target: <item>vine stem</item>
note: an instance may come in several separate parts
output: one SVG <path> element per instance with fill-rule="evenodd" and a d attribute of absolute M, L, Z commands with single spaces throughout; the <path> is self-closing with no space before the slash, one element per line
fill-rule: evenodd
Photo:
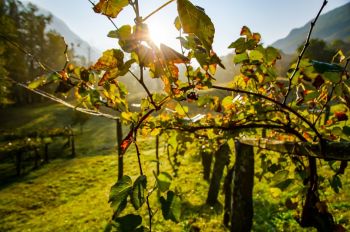
<path fill-rule="evenodd" d="M 286 101 L 290 93 L 291 89 L 292 81 L 296 74 L 299 70 L 299 67 L 302 59 L 306 51 L 310 44 L 310 41 L 311 35 L 318 19 L 325 6 L 327 5 L 328 1 L 326 0 L 324 0 L 322 5 L 318 12 L 317 16 L 314 19 L 311 23 L 310 25 L 310 29 L 308 33 L 307 38 L 304 45 L 302 50 L 299 55 L 297 61 L 296 66 L 289 79 L 288 89 L 284 97 L 283 104 L 284 106 L 286 103 Z"/>
<path fill-rule="evenodd" d="M 143 19 L 143 23 L 144 22 L 153 15 L 165 7 L 171 3 L 175 1 L 176 0 L 169 0 L 169 1 L 165 3 L 149 14 Z"/>
<path fill-rule="evenodd" d="M 253 96 L 264 99 L 271 102 L 284 109 L 292 113 L 308 125 L 314 132 L 318 138 L 321 143 L 321 147 L 323 143 L 322 144 L 323 139 L 321 134 L 318 131 L 315 126 L 299 113 L 290 107 L 278 101 L 261 94 L 233 88 L 224 87 L 213 85 L 212 88 L 217 89 L 235 92 L 237 93 L 241 93 Z"/>

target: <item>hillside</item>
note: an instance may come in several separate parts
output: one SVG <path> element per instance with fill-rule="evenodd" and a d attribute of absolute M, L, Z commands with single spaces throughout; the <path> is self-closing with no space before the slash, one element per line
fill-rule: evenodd
<path fill-rule="evenodd" d="M 339 39 L 347 41 L 350 40 L 350 2 L 342 6 L 326 13 L 320 16 L 314 29 L 312 36 L 312 38 L 319 38 L 324 40 L 330 42 L 334 40 Z M 273 43 L 272 46 L 281 49 L 283 52 L 291 54 L 296 50 L 298 46 L 304 42 L 310 28 L 310 21 L 303 26 L 304 27 L 293 29 L 288 35 L 288 36 Z"/>
<path fill-rule="evenodd" d="M 85 57 L 89 62 L 89 60 L 92 62 L 96 61 L 99 57 L 101 53 L 99 50 L 93 47 L 87 42 L 85 41 L 81 38 L 68 27 L 66 23 L 54 15 L 50 12 L 44 9 L 37 6 L 39 10 L 40 13 L 46 15 L 51 15 L 52 17 L 51 23 L 48 25 L 47 29 L 48 31 L 52 30 L 57 32 L 62 35 L 65 39 L 66 43 L 70 46 L 74 43 L 74 49 L 77 55 Z"/>

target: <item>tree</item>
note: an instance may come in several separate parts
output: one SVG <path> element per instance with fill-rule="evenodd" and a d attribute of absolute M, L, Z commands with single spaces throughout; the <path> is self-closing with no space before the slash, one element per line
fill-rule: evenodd
<path fill-rule="evenodd" d="M 63 38 L 54 31 L 46 32 L 46 26 L 51 20 L 51 16 L 46 16 L 38 13 L 37 7 L 33 4 L 23 5 L 20 1 L 14 0 L 2 0 L 0 5 L 1 9 L 1 27 L 0 32 L 1 38 L 1 67 L 4 73 L 14 80 L 23 83 L 25 83 L 36 78 L 44 73 L 43 65 L 37 62 L 38 59 L 43 60 L 47 63 L 48 68 L 55 70 L 59 70 L 66 62 L 65 49 L 66 51 L 66 45 Z M 7 83 L 6 91 L 2 90 L 9 97 L 19 104 L 41 101 L 41 98 L 21 88 L 14 86 L 10 87 Z M 74 64 L 74 54 L 72 49 L 68 49 L 67 54 Z M 18 48 L 20 48 L 30 55 L 24 56 Z"/>

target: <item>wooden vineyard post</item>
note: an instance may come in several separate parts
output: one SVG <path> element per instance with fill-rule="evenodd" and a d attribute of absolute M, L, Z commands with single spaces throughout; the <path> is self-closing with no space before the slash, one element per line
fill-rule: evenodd
<path fill-rule="evenodd" d="M 159 153 L 159 135 L 157 135 L 156 138 L 156 160 L 157 162 L 156 171 L 157 177 L 160 173 L 160 168 Z"/>
<path fill-rule="evenodd" d="M 215 205 L 218 201 L 217 199 L 220 188 L 220 184 L 225 166 L 227 165 L 229 161 L 229 157 L 230 149 L 227 143 L 224 143 L 215 154 L 215 160 L 214 167 L 208 193 L 207 200 L 206 199 L 207 204 L 211 205 Z"/>
<path fill-rule="evenodd" d="M 204 180 L 209 181 L 210 181 L 210 174 L 212 161 L 213 157 L 212 153 L 211 153 L 207 151 L 202 151 L 200 152 L 201 156 L 203 169 L 203 176 Z"/>
<path fill-rule="evenodd" d="M 16 154 L 16 175 L 19 176 L 21 175 L 22 161 L 22 151 L 17 151 Z"/>
<path fill-rule="evenodd" d="M 44 149 L 44 161 L 45 163 L 49 163 L 48 149 L 48 145 L 50 144 L 46 143 L 45 142 Z"/>
<path fill-rule="evenodd" d="M 37 169 L 39 166 L 40 156 L 38 150 L 38 148 L 35 148 L 34 151 L 34 169 Z"/>
<path fill-rule="evenodd" d="M 236 160 L 234 168 L 233 181 L 232 209 L 231 214 L 231 232 L 237 232 L 250 231 L 252 226 L 253 212 L 253 199 L 252 199 L 254 180 L 254 154 L 253 147 L 249 145 L 243 144 L 236 140 L 235 143 Z"/>
<path fill-rule="evenodd" d="M 72 157 L 75 157 L 76 153 L 75 152 L 75 143 L 73 129 L 70 129 L 71 144 L 71 150 L 72 154 L 71 152 Z"/>
<path fill-rule="evenodd" d="M 123 158 L 121 145 L 122 141 L 122 125 L 120 119 L 118 119 L 120 118 L 116 119 L 116 127 L 117 143 L 118 149 L 117 147 L 118 153 L 118 180 L 120 180 L 123 176 Z"/>

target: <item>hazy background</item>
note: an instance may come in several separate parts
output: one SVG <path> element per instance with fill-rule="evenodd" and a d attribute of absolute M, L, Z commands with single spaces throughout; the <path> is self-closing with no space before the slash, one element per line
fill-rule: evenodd
<path fill-rule="evenodd" d="M 267 0 L 263 1 L 259 0 L 221 0 L 217 1 L 203 0 L 192 0 L 193 3 L 204 8 L 206 12 L 212 20 L 216 28 L 216 33 L 214 43 L 214 48 L 218 54 L 223 55 L 229 52 L 227 46 L 239 36 L 240 28 L 244 25 L 249 26 L 252 31 L 261 32 L 264 44 L 271 44 L 277 40 L 286 36 L 292 28 L 300 27 L 310 20 L 315 17 L 319 9 L 322 4 L 323 0 Z M 106 36 L 109 31 L 114 29 L 105 17 L 97 14 L 93 12 L 91 3 L 87 0 L 62 0 L 58 1 L 48 0 L 31 0 L 31 2 L 51 12 L 56 16 L 61 19 L 76 33 L 83 39 L 101 51 L 115 46 L 116 41 Z M 176 16 L 176 2 L 173 2 L 156 15 L 152 16 L 147 22 L 151 28 L 161 28 L 164 33 L 158 33 L 158 39 L 175 48 L 180 43 L 175 39 L 178 34 L 173 26 L 173 22 Z M 141 13 L 143 16 L 147 15 L 159 6 L 167 1 L 151 0 L 146 1 L 139 1 L 141 8 Z M 118 17 L 115 21 L 118 26 L 132 22 L 134 15 L 131 8 L 127 7 Z M 323 12 L 324 13 L 349 2 L 349 0 L 330 0 Z"/>

